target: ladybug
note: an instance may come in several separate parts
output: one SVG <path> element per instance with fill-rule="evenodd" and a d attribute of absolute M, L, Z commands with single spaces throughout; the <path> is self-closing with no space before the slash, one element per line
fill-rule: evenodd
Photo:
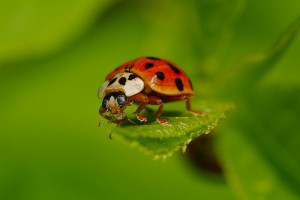
<path fill-rule="evenodd" d="M 154 57 L 141 57 L 127 62 L 118 67 L 106 76 L 106 81 L 99 90 L 98 96 L 101 100 L 103 97 L 102 105 L 99 110 L 100 115 L 101 115 L 108 120 L 119 124 L 127 118 L 124 111 L 126 107 L 136 103 L 139 105 L 135 112 L 136 118 L 142 122 L 147 122 L 147 118 L 139 113 L 144 109 L 145 109 L 148 104 L 159 106 L 156 114 L 156 119 L 158 123 L 162 124 L 171 122 L 168 118 L 162 118 L 161 116 L 165 102 L 184 100 L 188 111 L 195 115 L 203 115 L 204 113 L 192 110 L 190 98 L 194 95 L 192 84 L 189 78 L 182 69 L 181 69 L 175 64 L 165 59 Z M 111 115 L 106 115 L 107 111 Z"/>

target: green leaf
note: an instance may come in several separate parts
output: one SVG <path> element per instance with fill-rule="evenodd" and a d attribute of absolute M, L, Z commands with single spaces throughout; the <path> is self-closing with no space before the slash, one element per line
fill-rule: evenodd
<path fill-rule="evenodd" d="M 176 151 L 182 149 L 183 153 L 187 145 L 195 138 L 203 134 L 208 134 L 225 118 L 227 113 L 234 107 L 230 104 L 211 103 L 204 106 L 202 108 L 208 115 L 208 119 L 200 116 L 192 116 L 188 114 L 184 115 L 181 113 L 173 113 L 173 116 L 167 114 L 167 118 L 171 119 L 171 123 L 165 125 L 159 124 L 152 119 L 150 122 L 144 125 L 134 125 L 128 123 L 120 127 L 116 127 L 113 131 L 113 137 L 121 138 L 128 143 L 139 148 L 148 154 L 152 155 L 156 159 L 164 159 L 172 155 Z M 149 113 L 147 117 L 151 117 Z"/>

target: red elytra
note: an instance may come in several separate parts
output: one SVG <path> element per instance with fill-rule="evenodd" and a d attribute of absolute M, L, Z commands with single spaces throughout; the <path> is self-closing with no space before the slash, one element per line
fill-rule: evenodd
<path fill-rule="evenodd" d="M 169 96 L 188 95 L 194 95 L 194 93 L 191 82 L 189 78 L 182 69 L 181 69 L 175 64 L 165 59 L 158 58 L 154 57 L 141 57 L 136 59 L 128 61 L 117 68 L 106 76 L 106 80 L 110 79 L 115 75 L 121 72 L 129 71 L 135 74 L 144 80 L 145 85 L 149 86 L 152 90 L 160 94 Z"/>

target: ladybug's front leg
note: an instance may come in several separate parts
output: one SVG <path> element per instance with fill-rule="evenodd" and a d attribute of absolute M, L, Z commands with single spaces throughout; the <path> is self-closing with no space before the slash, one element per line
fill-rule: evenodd
<path fill-rule="evenodd" d="M 107 112 L 107 109 L 102 106 L 99 108 L 99 114 L 103 117 L 109 121 L 113 120 L 112 119 L 112 117 L 104 114 Z M 99 128 L 101 125 L 101 119 L 98 125 Z"/>

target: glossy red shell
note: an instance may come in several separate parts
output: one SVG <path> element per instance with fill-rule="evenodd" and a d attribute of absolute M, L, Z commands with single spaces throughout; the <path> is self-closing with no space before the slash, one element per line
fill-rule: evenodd
<path fill-rule="evenodd" d="M 140 77 L 145 83 L 147 85 L 154 91 L 160 94 L 169 96 L 194 95 L 194 94 L 191 82 L 189 78 L 182 69 L 181 69 L 175 64 L 167 60 L 154 57 L 141 57 L 127 62 L 123 64 L 110 73 L 106 76 L 106 80 L 108 80 L 118 73 L 124 72 L 125 71 L 133 73 Z"/>

